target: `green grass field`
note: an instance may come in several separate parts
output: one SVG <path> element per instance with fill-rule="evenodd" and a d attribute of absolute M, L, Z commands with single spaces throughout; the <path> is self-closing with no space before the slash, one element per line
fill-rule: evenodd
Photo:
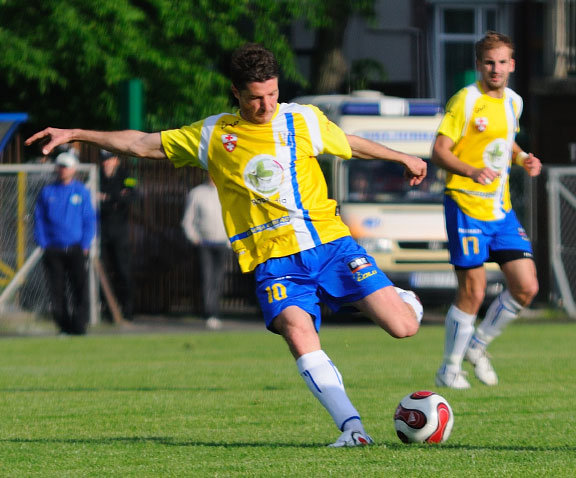
<path fill-rule="evenodd" d="M 325 327 L 321 332 L 324 348 L 342 372 L 349 395 L 362 415 L 367 430 L 378 444 L 370 448 L 329 449 L 324 446 L 340 435 L 327 413 L 307 390 L 281 338 L 264 331 L 134 335 L 97 335 L 74 338 L 48 337 L 0 339 L 0 477 L 107 477 L 253 476 L 522 477 L 573 477 L 576 472 L 576 349 L 574 342 L 576 323 L 527 324 L 513 324 L 491 349 L 502 385 L 489 389 L 470 377 L 473 388 L 467 391 L 437 390 L 432 382 L 443 348 L 443 326 L 425 325 L 416 337 L 396 341 L 375 327 Z M 398 401 L 409 392 L 421 389 L 435 389 L 448 399 L 456 416 L 451 438 L 443 445 L 404 445 L 396 438 L 392 417 Z"/>

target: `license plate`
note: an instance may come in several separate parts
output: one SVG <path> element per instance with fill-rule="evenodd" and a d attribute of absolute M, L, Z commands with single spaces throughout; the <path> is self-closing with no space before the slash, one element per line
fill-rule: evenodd
<path fill-rule="evenodd" d="M 453 271 L 447 271 L 445 272 L 415 272 L 410 275 L 410 285 L 415 288 L 429 288 L 452 289 L 457 286 L 457 278 Z"/>

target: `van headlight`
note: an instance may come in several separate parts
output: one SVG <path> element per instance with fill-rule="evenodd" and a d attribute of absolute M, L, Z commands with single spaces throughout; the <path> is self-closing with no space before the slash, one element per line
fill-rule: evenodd
<path fill-rule="evenodd" d="M 365 248 L 367 252 L 391 252 L 393 249 L 393 243 L 391 240 L 384 238 L 362 238 L 356 240 L 361 246 Z"/>

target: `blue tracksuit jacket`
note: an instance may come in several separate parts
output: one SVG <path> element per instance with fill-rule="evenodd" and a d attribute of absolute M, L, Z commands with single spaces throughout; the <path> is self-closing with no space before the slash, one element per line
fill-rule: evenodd
<path fill-rule="evenodd" d="M 52 247 L 64 248 L 69 246 L 80 245 L 84 250 L 89 249 L 91 242 L 94 237 L 96 228 L 96 216 L 91 201 L 89 190 L 80 181 L 74 180 L 67 185 L 57 182 L 45 186 L 40 192 L 35 209 L 35 238 L 38 245 L 43 248 Z"/>

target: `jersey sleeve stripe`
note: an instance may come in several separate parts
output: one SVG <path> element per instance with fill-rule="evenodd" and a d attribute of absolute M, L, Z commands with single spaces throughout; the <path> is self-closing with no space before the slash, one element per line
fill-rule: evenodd
<path fill-rule="evenodd" d="M 209 150 L 210 140 L 212 136 L 215 126 L 219 118 L 220 118 L 224 115 L 222 114 L 206 118 L 203 124 L 201 134 L 200 142 L 198 148 L 198 158 L 201 165 L 203 169 L 208 169 Z"/>
<path fill-rule="evenodd" d="M 474 106 L 481 95 L 481 93 L 476 84 L 473 84 L 466 88 L 467 92 L 465 100 L 465 120 L 461 134 L 461 138 L 465 136 L 472 114 Z"/>

